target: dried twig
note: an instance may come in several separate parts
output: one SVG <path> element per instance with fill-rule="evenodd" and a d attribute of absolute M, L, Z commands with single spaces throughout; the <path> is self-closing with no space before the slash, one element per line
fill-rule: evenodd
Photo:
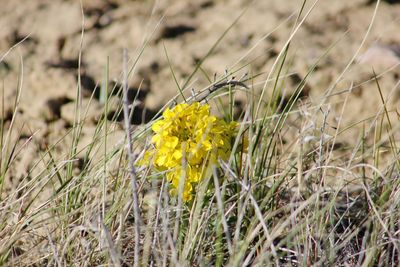
<path fill-rule="evenodd" d="M 237 86 L 249 89 L 247 85 L 240 81 L 234 80 L 227 80 L 229 81 L 225 81 L 211 85 L 208 89 L 208 94 L 197 100 L 199 102 L 206 100 L 207 97 L 214 92 L 219 89 L 227 86 L 231 86 L 233 87 Z"/>
<path fill-rule="evenodd" d="M 132 191 L 133 199 L 133 205 L 135 228 L 135 235 L 134 258 L 134 267 L 139 267 L 140 237 L 140 225 L 141 221 L 140 214 L 138 199 L 137 184 L 137 179 L 136 170 L 134 164 L 134 157 L 132 149 L 132 143 L 130 131 L 130 125 L 129 106 L 130 104 L 128 100 L 128 54 L 125 48 L 123 51 L 123 103 L 125 129 L 127 137 L 127 145 L 129 164 L 129 170 L 130 174 Z"/>

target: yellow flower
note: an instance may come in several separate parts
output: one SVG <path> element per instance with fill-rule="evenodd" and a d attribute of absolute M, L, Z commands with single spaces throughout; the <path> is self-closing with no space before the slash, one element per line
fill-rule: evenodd
<path fill-rule="evenodd" d="M 204 171 L 211 163 L 218 164 L 218 158 L 225 160 L 230 156 L 232 139 L 236 131 L 237 122 L 228 123 L 223 120 L 210 115 L 210 108 L 208 104 L 203 105 L 197 102 L 190 104 L 179 104 L 172 109 L 167 108 L 163 113 L 163 118 L 152 125 L 154 135 L 151 140 L 153 145 L 152 149 L 146 152 L 144 157 L 139 163 L 139 165 L 149 165 L 153 163 L 157 171 L 166 171 L 166 177 L 172 186 L 171 193 L 175 195 L 178 191 L 181 179 L 185 179 L 184 186 L 183 199 L 187 201 L 191 200 L 196 184 L 200 182 L 204 177 Z"/>
<path fill-rule="evenodd" d="M 178 166 L 166 173 L 167 180 L 171 183 L 173 187 L 169 192 L 173 195 L 177 195 L 180 185 L 181 179 L 184 179 L 183 190 L 183 200 L 188 201 L 192 199 L 193 191 L 193 185 L 198 183 L 201 179 L 203 174 L 201 168 L 188 165 L 187 168 L 182 168 L 182 166 Z"/>

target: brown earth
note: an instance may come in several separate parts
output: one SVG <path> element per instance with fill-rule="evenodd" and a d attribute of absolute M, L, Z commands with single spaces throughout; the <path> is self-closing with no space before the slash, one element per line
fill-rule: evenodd
<path fill-rule="evenodd" d="M 128 48 L 132 62 L 140 53 L 143 42 L 148 41 L 130 80 L 131 100 L 140 88 L 139 106 L 134 115 L 133 124 L 140 124 L 143 118 L 146 122 L 169 100 L 179 93 L 170 68 L 172 67 L 180 86 L 222 35 L 243 12 L 241 17 L 204 62 L 201 68 L 187 86 L 197 91 L 209 85 L 214 76 L 221 77 L 227 72 L 238 70 L 234 75 L 239 80 L 246 72 L 250 75 L 261 74 L 247 83 L 253 84 L 256 98 L 276 58 L 295 29 L 312 5 L 313 1 L 307 1 L 303 13 L 298 17 L 303 1 L 260 0 L 256 1 L 238 0 L 152 1 L 104 0 L 83 0 L 83 10 L 79 1 L 67 0 L 1 0 L 0 17 L 0 73 L 4 105 L 0 104 L 6 127 L 10 125 L 17 92 L 21 89 L 17 119 L 9 142 L 17 140 L 22 152 L 15 160 L 16 164 L 11 174 L 14 184 L 24 175 L 46 146 L 53 144 L 68 132 L 73 122 L 79 74 L 83 92 L 83 106 L 90 104 L 83 133 L 81 148 L 90 142 L 97 122 L 103 112 L 103 106 L 99 101 L 99 88 L 104 81 L 106 65 L 108 58 L 111 85 L 121 83 L 122 49 Z M 399 80 L 400 38 L 398 31 L 400 24 L 400 4 L 384 2 L 379 6 L 373 25 L 362 47 L 361 44 L 372 20 L 376 2 L 367 0 L 337 1 L 320 0 L 295 34 L 290 46 L 284 88 L 288 95 L 306 76 L 308 72 L 318 60 L 317 67 L 308 78 L 303 99 L 311 106 L 322 104 L 322 99 L 326 100 L 322 110 L 330 110 L 329 123 L 336 126 L 344 101 L 348 97 L 342 122 L 342 128 L 377 114 L 382 107 L 373 71 L 379 76 L 378 80 L 384 96 L 389 99 L 389 110 L 396 109 L 400 94 L 396 86 Z M 350 145 L 359 136 L 361 126 L 339 137 Z M 115 143 L 123 137 L 123 130 L 116 123 L 116 134 L 110 137 Z M 245 107 L 244 94 L 239 95 L 236 103 Z M 117 105 L 112 104 L 109 118 Z M 38 143 L 29 142 L 31 135 Z M 118 102 L 118 97 L 113 95 L 113 101 Z M 94 101 L 88 101 L 93 93 Z M 79 69 L 80 50 L 82 55 Z M 396 124 L 397 117 L 392 118 Z M 61 146 L 60 155 L 64 152 Z"/>

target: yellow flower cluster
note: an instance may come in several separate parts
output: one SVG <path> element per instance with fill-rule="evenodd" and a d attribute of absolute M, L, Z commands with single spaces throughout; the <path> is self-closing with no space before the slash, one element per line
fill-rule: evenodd
<path fill-rule="evenodd" d="M 152 138 L 153 148 L 145 154 L 144 158 L 139 165 L 150 165 L 152 162 L 158 171 L 166 171 L 166 176 L 173 188 L 171 193 L 176 194 L 180 184 L 181 179 L 185 179 L 183 197 L 186 202 L 192 199 L 193 191 L 196 184 L 201 181 L 207 168 L 211 163 L 217 164 L 218 158 L 225 159 L 229 157 L 231 150 L 231 143 L 237 124 L 236 122 L 227 123 L 223 120 L 210 115 L 210 108 L 208 104 L 203 105 L 197 102 L 190 104 L 179 104 L 172 109 L 167 108 L 163 114 L 163 119 L 158 121 L 153 124 L 152 129 L 155 133 Z"/>

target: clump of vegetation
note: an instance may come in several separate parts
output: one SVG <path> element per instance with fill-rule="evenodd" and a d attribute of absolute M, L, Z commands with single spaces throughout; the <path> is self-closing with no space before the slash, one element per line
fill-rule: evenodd
<path fill-rule="evenodd" d="M 107 88 L 102 88 L 104 98 L 104 116 L 99 121 L 91 143 L 81 151 L 77 149 L 85 122 L 84 110 L 79 103 L 81 93 L 78 85 L 75 122 L 68 135 L 43 149 L 40 157 L 17 187 L 7 191 L 3 190 L 16 156 L 21 155 L 28 144 L 40 146 L 34 135 L 21 145 L 10 137 L 14 126 L 0 123 L 0 265 L 10 266 L 19 265 L 95 266 L 100 265 L 131 266 L 296 266 L 398 266 L 400 257 L 399 250 L 399 152 L 394 134 L 398 126 L 389 117 L 385 99 L 377 81 L 377 90 L 381 91 L 383 111 L 370 120 L 362 121 L 359 138 L 344 145 L 338 141 L 347 130 L 359 126 L 342 127 L 341 118 L 347 114 L 338 114 L 337 126 L 328 125 L 328 96 L 318 103 L 299 102 L 306 84 L 318 62 L 296 86 L 292 94 L 284 97 L 282 93 L 290 64 L 288 60 L 291 39 L 303 21 L 296 20 L 296 30 L 278 55 L 270 73 L 259 88 L 253 81 L 262 74 L 248 75 L 238 81 L 233 77 L 245 66 L 231 70 L 202 90 L 189 94 L 187 84 L 221 40 L 215 44 L 184 83 L 177 88 L 179 92 L 154 119 L 146 124 L 133 128 L 129 124 L 135 106 L 121 100 L 120 113 L 124 109 L 126 138 L 110 145 L 108 138 L 118 131 L 120 125 L 107 120 L 108 109 Z M 235 95 L 240 92 L 247 96 L 245 108 L 235 113 Z M 126 91 L 128 76 L 127 55 L 125 58 L 123 87 L 113 89 Z M 220 110 L 220 116 L 211 115 L 210 106 Z M 59 153 L 59 146 L 70 147 L 66 154 Z M 18 119 L 15 111 L 12 122 Z M 14 111 L 18 107 L 18 95 Z"/>
<path fill-rule="evenodd" d="M 194 188 L 196 184 L 203 180 L 205 174 L 211 165 L 217 164 L 218 160 L 227 160 L 232 150 L 231 142 L 235 131 L 236 123 L 232 122 L 228 124 L 224 120 L 218 119 L 214 116 L 210 116 L 209 105 L 207 104 L 201 105 L 198 101 L 191 104 L 179 104 L 171 110 L 168 107 L 163 114 L 163 119 L 156 122 L 152 125 L 152 129 L 156 134 L 151 138 L 155 149 L 147 150 L 141 165 L 155 165 L 158 172 L 165 172 L 167 179 L 173 186 L 171 193 L 176 196 L 181 183 L 183 184 L 183 199 L 187 201 L 191 200 L 194 192 Z"/>

